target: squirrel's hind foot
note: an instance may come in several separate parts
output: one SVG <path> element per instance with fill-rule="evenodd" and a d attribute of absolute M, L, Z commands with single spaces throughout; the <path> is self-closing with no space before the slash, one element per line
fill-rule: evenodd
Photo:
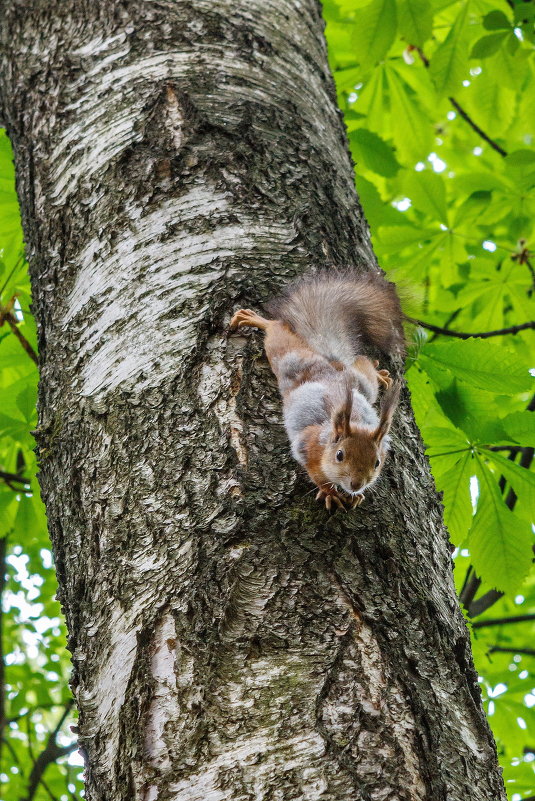
<path fill-rule="evenodd" d="M 373 365 L 376 370 L 376 374 L 378 382 L 381 385 L 386 389 L 388 389 L 393 385 L 393 380 L 390 376 L 389 370 L 383 369 L 377 369 L 379 366 L 379 361 L 374 360 Z"/>

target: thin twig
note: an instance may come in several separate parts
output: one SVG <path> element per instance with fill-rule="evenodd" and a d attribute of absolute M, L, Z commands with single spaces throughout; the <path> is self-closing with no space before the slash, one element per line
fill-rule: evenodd
<path fill-rule="evenodd" d="M 516 616 L 489 619 L 472 623 L 472 629 L 481 628 L 491 626 L 501 625 L 513 623 L 518 623 L 530 621 L 535 621 L 535 614 L 525 614 Z"/>
<path fill-rule="evenodd" d="M 52 801 L 59 801 L 59 798 L 55 795 L 52 792 L 48 786 L 45 782 L 43 778 L 41 778 L 40 783 L 49 796 L 51 800 Z"/>
<path fill-rule="evenodd" d="M 19 492 L 22 491 L 26 491 L 26 487 L 29 488 L 30 486 L 30 480 L 24 477 L 17 474 L 0 470 L 0 479 L 6 482 L 10 488 L 14 489 Z M 12 483 L 19 483 L 24 486 L 17 488 L 12 486 Z"/>
<path fill-rule="evenodd" d="M 453 96 L 449 96 L 448 99 L 452 105 L 463 119 L 471 126 L 473 130 L 497 152 L 503 157 L 507 156 L 507 152 L 485 133 L 475 122 Z M 426 57 L 421 48 L 415 46 L 415 48 L 419 55 L 422 62 L 427 69 L 430 65 L 430 60 Z"/>
<path fill-rule="evenodd" d="M 35 760 L 29 777 L 27 794 L 23 801 L 32 801 L 38 787 L 41 782 L 45 771 L 49 764 L 53 763 L 59 758 L 68 754 L 78 748 L 77 741 L 66 747 L 58 746 L 56 739 L 59 732 L 73 705 L 73 701 L 71 698 L 67 703 L 61 716 L 53 731 L 50 733 L 45 746 L 39 755 Z"/>
<path fill-rule="evenodd" d="M 509 445 L 502 446 L 492 446 L 488 447 L 488 450 L 494 452 L 508 451 L 515 456 L 521 452 L 523 453 L 526 449 L 526 447 Z"/>
<path fill-rule="evenodd" d="M 18 328 L 18 322 L 15 316 L 12 312 L 7 312 L 4 318 L 11 328 L 12 331 L 15 335 L 24 349 L 32 360 L 38 365 L 38 357 L 35 351 L 31 345 Z"/>
<path fill-rule="evenodd" d="M 489 653 L 494 653 L 498 652 L 503 653 L 509 653 L 525 655 L 530 656 L 535 656 L 535 649 L 494 646 L 489 649 Z"/>
<path fill-rule="evenodd" d="M 484 132 L 467 113 L 463 107 L 461 107 L 454 97 L 450 96 L 447 98 L 463 119 L 471 126 L 473 130 L 497 152 L 503 157 L 507 156 L 507 152 Z"/>
<path fill-rule="evenodd" d="M 4 292 L 11 278 L 14 273 L 18 268 L 20 264 L 23 259 L 23 254 L 19 254 L 19 256 L 15 264 L 10 272 L 6 278 L 0 290 L 0 296 Z"/>
<path fill-rule="evenodd" d="M 405 319 L 410 323 L 427 329 L 435 333 L 454 337 L 465 340 L 471 338 L 486 338 L 503 335 L 512 334 L 516 334 L 522 330 L 535 329 L 535 321 L 531 321 L 521 324 L 498 330 L 483 332 L 462 332 L 454 331 L 444 328 L 413 318 L 405 316 Z"/>
<path fill-rule="evenodd" d="M 528 268 L 529 269 L 532 280 L 532 289 L 535 288 L 535 270 L 529 258 L 525 256 L 524 262 Z"/>

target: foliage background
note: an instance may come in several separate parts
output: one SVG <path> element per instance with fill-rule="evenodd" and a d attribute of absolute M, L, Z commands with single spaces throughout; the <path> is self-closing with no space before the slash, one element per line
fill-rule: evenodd
<path fill-rule="evenodd" d="M 380 263 L 404 289 L 406 313 L 443 329 L 480 334 L 532 321 L 535 274 L 529 249 L 533 239 L 535 164 L 533 125 L 535 120 L 534 5 L 519 0 L 323 0 L 330 59 L 356 165 L 356 181 Z M 443 492 L 445 516 L 454 547 L 456 584 L 469 621 L 485 707 L 497 741 L 508 794 L 513 801 L 535 797 L 535 577 L 531 571 L 535 501 L 533 389 L 531 374 L 535 330 L 465 340 L 411 325 L 407 378 L 438 489 Z M 36 342 L 9 141 L 0 133 L 0 553 L 3 563 L 0 665 L 0 796 L 14 800 L 77 799 L 83 794 L 68 684 L 70 661 L 65 645 L 65 629 L 55 595 L 55 580 L 43 506 L 39 498 L 33 436 L 37 371 L 32 355 Z"/>

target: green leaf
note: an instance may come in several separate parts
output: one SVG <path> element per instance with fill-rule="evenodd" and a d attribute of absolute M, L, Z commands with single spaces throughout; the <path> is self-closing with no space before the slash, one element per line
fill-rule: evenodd
<path fill-rule="evenodd" d="M 438 93 L 442 95 L 456 92 L 460 86 L 468 70 L 468 50 L 467 27 L 468 2 L 464 2 L 453 26 L 444 40 L 439 46 L 433 55 L 430 65 L 430 72 Z"/>
<path fill-rule="evenodd" d="M 457 464 L 444 473 L 437 481 L 437 488 L 443 492 L 444 512 L 444 520 L 449 533 L 451 542 L 456 545 L 460 545 L 464 542 L 471 524 L 473 513 L 470 492 L 470 483 L 471 477 L 475 472 L 475 463 L 470 452 L 465 452 Z"/>
<path fill-rule="evenodd" d="M 503 11 L 499 10 L 494 10 L 487 14 L 483 19 L 483 27 L 488 30 L 511 29 L 511 23 Z"/>
<path fill-rule="evenodd" d="M 535 447 L 535 413 L 530 411 L 523 411 L 514 413 L 509 415 L 502 420 L 503 427 L 513 440 L 523 446 Z"/>
<path fill-rule="evenodd" d="M 507 35 L 506 33 L 499 32 L 484 36 L 476 42 L 472 48 L 470 55 L 470 58 L 477 59 L 484 59 L 494 54 L 499 49 Z"/>
<path fill-rule="evenodd" d="M 402 80 L 394 69 L 390 68 L 385 72 L 390 94 L 390 100 L 392 128 L 395 132 L 395 146 L 399 156 L 413 166 L 416 161 L 426 159 L 431 149 L 433 140 L 433 127 L 429 116 L 423 113 L 416 95 L 406 82 Z"/>
<path fill-rule="evenodd" d="M 18 508 L 15 492 L 9 488 L 7 488 L 0 491 L 0 539 L 9 534 L 14 524 L 15 518 Z"/>
<path fill-rule="evenodd" d="M 528 368 L 519 363 L 513 350 L 506 346 L 480 339 L 470 339 L 462 341 L 437 343 L 427 343 L 423 348 L 419 357 L 424 367 L 429 362 L 452 371 L 459 378 L 481 389 L 509 394 L 527 391 L 533 387 L 533 379 L 530 374 Z"/>
<path fill-rule="evenodd" d="M 18 409 L 19 409 L 28 425 L 28 430 L 34 425 L 36 424 L 37 415 L 36 410 L 36 401 L 37 389 L 35 385 L 28 384 L 17 396 L 16 401 Z"/>
<path fill-rule="evenodd" d="M 361 176 L 357 176 L 356 183 L 358 195 L 361 202 L 367 219 L 371 226 L 377 228 L 384 225 L 401 226 L 402 223 L 409 224 L 403 215 L 382 198 L 375 185 Z"/>
<path fill-rule="evenodd" d="M 452 428 L 428 426 L 423 429 L 424 439 L 427 445 L 426 451 L 429 457 L 433 472 L 438 484 L 446 473 L 463 460 L 466 454 L 471 454 L 472 450 L 471 444 L 465 434 Z"/>
<path fill-rule="evenodd" d="M 488 391 L 484 391 L 466 383 L 460 381 L 455 377 L 450 385 L 445 389 L 439 390 L 436 394 L 436 399 L 444 413 L 458 429 L 462 430 L 473 443 L 479 441 L 490 443 L 507 439 L 507 435 L 498 417 L 500 406 L 504 403 L 497 404 L 494 398 Z"/>
<path fill-rule="evenodd" d="M 17 529 L 19 533 L 19 538 L 24 542 L 42 533 L 46 532 L 46 520 L 42 506 L 37 504 L 34 498 L 23 495 L 20 500 L 15 523 Z"/>
<path fill-rule="evenodd" d="M 361 159 L 369 169 L 377 173 L 386 177 L 393 177 L 401 167 L 395 157 L 393 149 L 380 137 L 376 134 L 363 128 L 359 128 L 349 133 L 349 138 L 352 154 L 358 164 Z"/>
<path fill-rule="evenodd" d="M 422 228 L 409 224 L 406 226 L 384 227 L 378 235 L 378 239 L 383 253 L 397 253 L 407 247 L 424 242 L 437 236 L 441 236 L 443 232 L 438 227 L 434 230 L 429 228 Z"/>
<path fill-rule="evenodd" d="M 358 62 L 365 67 L 371 66 L 383 58 L 391 46 L 395 38 L 397 27 L 397 16 L 395 0 L 371 0 L 373 1 L 359 11 L 353 31 L 353 42 Z"/>
<path fill-rule="evenodd" d="M 426 0 L 402 0 L 399 6 L 399 26 L 401 34 L 407 43 L 420 47 L 431 37 L 433 21 L 433 9 L 431 4 Z"/>
<path fill-rule="evenodd" d="M 0 414 L 0 436 L 10 436 L 18 442 L 28 441 L 30 437 L 28 424 L 26 422 L 19 419 Z"/>
<path fill-rule="evenodd" d="M 532 167 L 535 163 L 535 151 L 523 148 L 510 153 L 504 159 L 509 167 L 518 167 L 523 169 L 527 167 Z"/>
<path fill-rule="evenodd" d="M 478 458 L 477 465 L 477 473 L 479 485 L 479 494 L 476 514 L 470 531 L 469 546 L 476 572 L 490 586 L 512 595 L 517 588 L 529 569 L 531 561 L 531 547 L 533 539 L 530 525 L 508 509 L 504 502 L 494 477 Z"/>
<path fill-rule="evenodd" d="M 433 219 L 446 225 L 448 220 L 448 214 L 446 200 L 446 195 L 444 179 L 438 174 L 430 170 L 425 170 L 418 172 L 412 171 L 407 173 L 404 182 L 405 191 L 410 198 L 415 207 Z"/>
<path fill-rule="evenodd" d="M 514 490 L 519 502 L 528 518 L 535 521 L 535 474 L 517 464 L 511 460 L 498 453 L 490 451 L 485 451 L 485 455 L 498 467 L 500 471 Z"/>

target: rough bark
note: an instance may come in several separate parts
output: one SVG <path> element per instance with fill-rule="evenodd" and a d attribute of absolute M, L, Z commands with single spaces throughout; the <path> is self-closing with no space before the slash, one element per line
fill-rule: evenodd
<path fill-rule="evenodd" d="M 487 801 L 505 798 L 492 738 L 483 714 L 465 626 L 456 601 L 441 509 L 406 398 L 397 416 L 392 456 L 381 482 L 357 512 L 329 517 L 313 500 L 288 451 L 276 388 L 256 336 L 226 338 L 225 325 L 237 305 L 257 307 L 291 277 L 312 265 L 372 265 L 375 256 L 354 190 L 352 168 L 328 66 L 317 0 L 32 0 L 3 0 L 0 81 L 4 118 L 13 141 L 38 323 L 41 365 L 39 444 L 41 477 L 74 663 L 73 687 L 80 712 L 80 739 L 88 758 L 87 793 L 91 801 L 281 799 Z"/>

